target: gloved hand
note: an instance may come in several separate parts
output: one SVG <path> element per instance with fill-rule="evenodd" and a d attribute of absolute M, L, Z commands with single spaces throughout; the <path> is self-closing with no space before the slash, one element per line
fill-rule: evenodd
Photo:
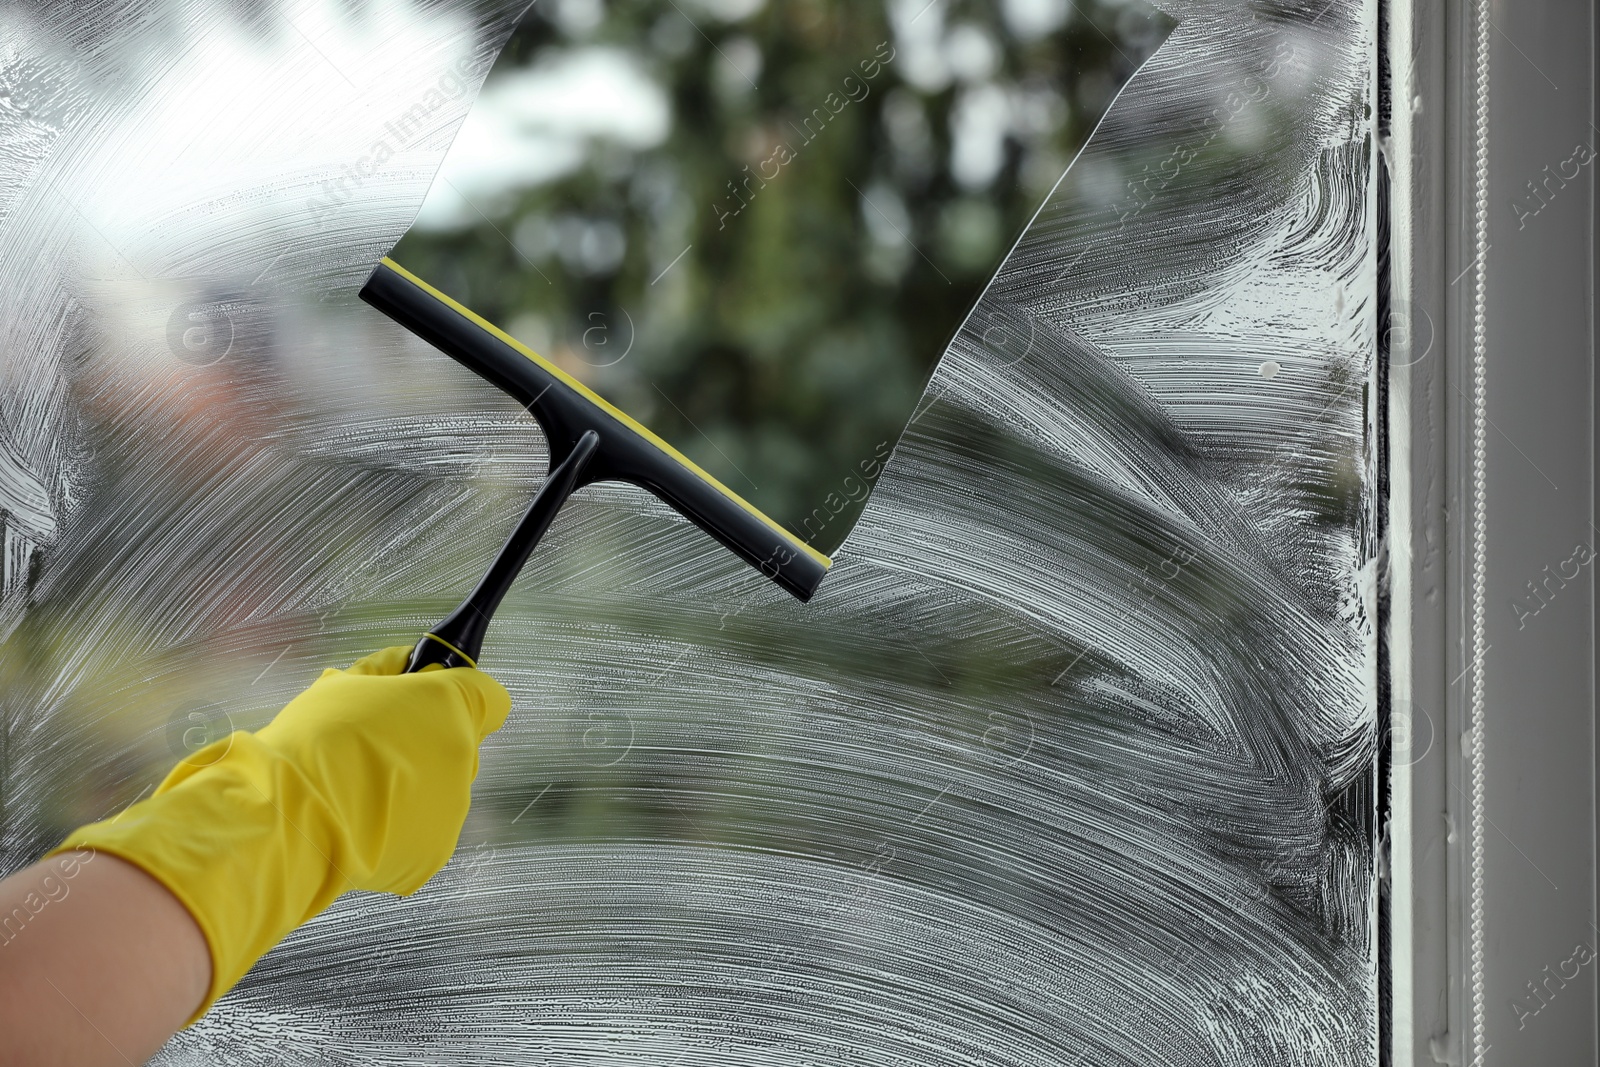
<path fill-rule="evenodd" d="M 346 671 L 328 670 L 257 733 L 238 731 L 179 762 L 152 796 L 109 820 L 83 827 L 53 851 L 93 848 L 129 861 L 159 881 L 184 904 L 205 935 L 212 959 L 212 982 L 192 1024 L 276 943 L 350 888 L 408 894 L 421 887 L 452 855 L 468 810 L 481 741 L 503 723 L 511 707 L 508 692 L 488 675 L 470 668 L 430 669 L 402 675 L 410 649 L 393 646 L 359 661 Z"/>

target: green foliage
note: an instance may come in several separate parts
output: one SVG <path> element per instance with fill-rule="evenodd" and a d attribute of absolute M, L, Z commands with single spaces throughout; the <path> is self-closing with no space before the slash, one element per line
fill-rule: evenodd
<path fill-rule="evenodd" d="M 414 230 L 398 251 L 399 258 L 570 371 L 682 448 L 690 457 L 825 551 L 837 546 L 859 511 L 872 461 L 895 442 L 936 360 L 997 265 L 1123 82 L 1157 39 L 1146 17 L 1120 5 L 1078 3 L 1058 26 L 1017 19 L 1019 9 L 1049 12 L 1052 3 L 936 3 L 924 9 L 839 0 L 790 0 L 753 4 L 619 0 L 604 6 L 569 2 L 536 4 L 492 72 L 488 92 L 508 76 L 590 48 L 619 48 L 664 92 L 671 109 L 670 130 L 660 143 L 641 150 L 590 138 L 579 168 L 503 197 L 473 197 L 472 225 L 455 231 Z M 738 7 L 755 8 L 743 17 L 717 17 Z M 986 164 L 981 145 L 998 143 Z"/>

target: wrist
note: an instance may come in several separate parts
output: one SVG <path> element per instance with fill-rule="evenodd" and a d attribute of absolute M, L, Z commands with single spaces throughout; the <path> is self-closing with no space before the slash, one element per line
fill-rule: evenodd
<path fill-rule="evenodd" d="M 204 936 L 211 957 L 211 983 L 190 1023 L 196 1020 L 286 934 L 322 910 L 354 883 L 346 874 L 351 862 L 318 792 L 306 784 L 290 760 L 248 732 L 238 732 L 193 755 L 173 769 L 154 794 L 111 819 L 84 827 L 70 835 L 52 854 L 87 848 L 131 863 L 161 884 L 185 907 Z"/>

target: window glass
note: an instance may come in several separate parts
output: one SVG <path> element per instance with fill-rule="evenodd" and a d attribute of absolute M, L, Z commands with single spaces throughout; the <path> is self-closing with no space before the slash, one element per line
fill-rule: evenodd
<path fill-rule="evenodd" d="M 879 377 L 896 451 L 847 422 L 777 426 L 825 464 L 791 483 L 812 509 L 859 477 L 876 485 L 815 600 L 802 606 L 641 490 L 599 484 L 573 498 L 490 628 L 483 664 L 513 691 L 512 719 L 486 746 L 473 812 L 452 865 L 412 898 L 349 895 L 274 951 L 160 1062 L 839 1064 L 1373 1063 L 1378 1045 L 1375 521 L 1374 7 L 1369 2 L 1070 4 L 1046 0 L 908 5 L 690 0 L 653 5 L 542 2 L 527 83 L 540 91 L 540 62 L 577 62 L 617 18 L 638 19 L 637 39 L 705 61 L 668 67 L 737 116 L 767 73 L 798 70 L 797 99 L 890 42 L 896 57 L 816 161 L 844 153 L 865 196 L 832 200 L 855 292 L 819 287 L 854 347 L 770 349 L 807 388 L 850 392 L 872 357 L 899 360 Z M 355 298 L 368 273 L 410 227 L 481 79 L 523 14 L 520 4 L 190 3 L 35 7 L 0 28 L 0 286 L 4 644 L 0 646 L 0 870 L 21 868 L 75 826 L 133 801 L 180 756 L 231 729 L 257 728 L 322 669 L 417 637 L 468 591 L 545 473 L 545 449 L 523 410 Z M 575 183 L 591 160 L 504 208 L 575 226 L 541 263 L 614 250 Z M 588 295 L 571 272 L 559 303 L 487 311 L 544 316 L 553 344 L 579 344 Z M 752 441 L 765 418 L 740 398 L 737 374 L 712 394 L 681 394 Z M 736 309 L 679 307 L 752 344 L 766 305 L 752 287 Z M 471 220 L 425 231 L 439 256 L 488 272 Z M 763 205 L 823 192 L 796 180 L 728 222 L 738 242 L 756 242 Z M 622 305 L 651 279 L 621 266 L 594 299 Z M 654 153 L 707 133 L 677 112 Z M 721 143 L 696 181 L 710 183 L 745 149 Z M 785 51 L 820 25 L 829 57 Z M 875 222 L 868 197 L 901 223 L 906 244 Z M 646 241 L 641 266 L 677 252 Z M 911 197 L 920 166 L 937 193 Z"/>
<path fill-rule="evenodd" d="M 1171 22 L 1141 4 L 991 3 L 660 3 L 637 2 L 536 4 L 512 35 L 429 191 L 416 225 L 392 253 L 399 264 L 490 320 L 666 438 L 721 481 L 824 553 L 841 544 L 872 486 L 869 474 L 896 442 L 936 359 L 1011 245 L 1126 80 L 1167 32 Z"/>

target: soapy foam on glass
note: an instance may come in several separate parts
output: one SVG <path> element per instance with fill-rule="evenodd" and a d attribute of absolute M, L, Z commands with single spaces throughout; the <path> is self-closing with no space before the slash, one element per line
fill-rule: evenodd
<path fill-rule="evenodd" d="M 347 897 L 284 944 L 159 1062 L 475 1063 L 643 1058 L 660 1063 L 1374 1063 L 1378 1028 L 1374 861 L 1373 449 L 1367 411 L 1375 315 L 1370 120 L 1373 7 L 1322 0 L 1255 17 L 1231 4 L 1167 3 L 1177 28 L 1121 93 L 943 358 L 834 573 L 809 607 L 793 603 L 646 495 L 618 486 L 582 492 L 568 508 L 492 628 L 484 660 L 512 689 L 517 711 L 486 749 L 474 812 L 452 865 L 414 898 Z M 182 753 L 229 729 L 257 726 L 324 667 L 416 636 L 471 585 L 543 472 L 543 449 L 520 411 L 353 300 L 367 269 L 408 224 L 471 94 L 440 102 L 425 133 L 356 183 L 341 170 L 464 57 L 481 72 L 518 13 L 512 7 L 373 4 L 357 20 L 310 2 L 267 16 L 196 2 L 168 19 L 62 7 L 6 20 L 0 240 L 5 556 L 0 855 L 9 872 L 71 828 L 134 800 Z"/>

